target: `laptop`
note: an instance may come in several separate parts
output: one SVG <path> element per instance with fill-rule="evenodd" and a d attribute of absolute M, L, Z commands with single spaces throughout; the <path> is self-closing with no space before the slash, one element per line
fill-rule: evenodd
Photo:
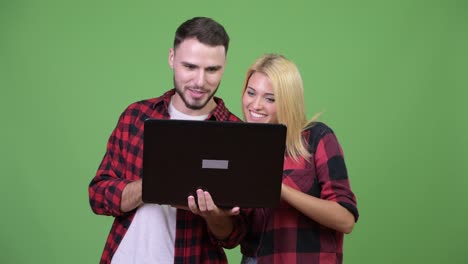
<path fill-rule="evenodd" d="M 236 206 L 243 208 L 273 208 L 279 206 L 283 168 L 287 127 L 280 124 L 202 121 L 147 119 L 144 124 L 143 177 L 142 198 L 145 203 L 151 203 L 177 205 L 187 205 L 187 196 L 192 195 L 196 196 L 196 190 L 200 188 L 209 192 L 217 206 L 221 208 L 230 208 Z"/>

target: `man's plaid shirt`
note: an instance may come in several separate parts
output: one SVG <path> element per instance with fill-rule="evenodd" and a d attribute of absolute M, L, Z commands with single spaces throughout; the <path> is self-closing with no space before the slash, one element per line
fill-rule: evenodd
<path fill-rule="evenodd" d="M 150 118 L 169 119 L 168 106 L 176 90 L 172 89 L 160 97 L 141 101 L 131 104 L 121 115 L 117 124 L 108 141 L 107 150 L 95 176 L 89 186 L 89 197 L 92 210 L 97 214 L 114 216 L 115 218 L 102 255 L 100 263 L 110 263 L 114 254 L 131 223 L 135 214 L 136 210 L 126 213 L 120 211 L 122 191 L 128 183 L 140 179 L 142 174 L 143 138 L 144 120 Z M 207 228 L 204 219 L 185 210 L 177 210 L 175 250 L 174 263 L 227 263 L 226 257 L 222 247 L 231 248 L 237 245 L 245 232 L 244 219 L 244 214 L 234 217 L 234 231 L 225 241 L 217 241 Z M 207 119 L 215 121 L 231 121 L 236 122 L 240 120 L 227 109 L 221 99 L 215 97 L 217 106 Z"/>

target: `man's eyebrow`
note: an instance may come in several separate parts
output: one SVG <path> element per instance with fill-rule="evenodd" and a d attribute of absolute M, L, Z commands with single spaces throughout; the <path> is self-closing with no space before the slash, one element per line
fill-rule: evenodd
<path fill-rule="evenodd" d="M 221 69 L 223 67 L 221 65 L 217 65 L 215 66 L 210 66 L 206 67 L 206 70 L 210 70 L 213 71 Z"/>
<path fill-rule="evenodd" d="M 186 62 L 181 62 L 184 66 L 197 67 L 199 67 L 197 65 L 192 63 Z"/>

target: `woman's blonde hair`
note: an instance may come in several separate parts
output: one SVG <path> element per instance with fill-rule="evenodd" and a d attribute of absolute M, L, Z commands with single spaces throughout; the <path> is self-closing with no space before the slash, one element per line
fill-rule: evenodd
<path fill-rule="evenodd" d="M 242 96 L 247 88 L 248 82 L 253 73 L 259 72 L 267 76 L 272 84 L 275 101 L 277 108 L 277 115 L 278 123 L 283 124 L 287 126 L 286 148 L 286 154 L 297 161 L 301 157 L 306 159 L 311 156 L 307 149 L 305 140 L 301 134 L 304 128 L 308 127 L 315 117 L 308 122 L 306 118 L 302 78 L 298 69 L 294 63 L 281 55 L 275 54 L 265 54 L 256 60 L 247 71 L 242 92 Z"/>

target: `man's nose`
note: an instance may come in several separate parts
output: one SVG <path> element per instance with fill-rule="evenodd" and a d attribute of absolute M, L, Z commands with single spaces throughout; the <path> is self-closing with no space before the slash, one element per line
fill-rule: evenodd
<path fill-rule="evenodd" d="M 195 82 L 196 86 L 202 88 L 205 84 L 205 71 L 203 70 L 199 70 L 196 74 L 195 78 Z"/>

